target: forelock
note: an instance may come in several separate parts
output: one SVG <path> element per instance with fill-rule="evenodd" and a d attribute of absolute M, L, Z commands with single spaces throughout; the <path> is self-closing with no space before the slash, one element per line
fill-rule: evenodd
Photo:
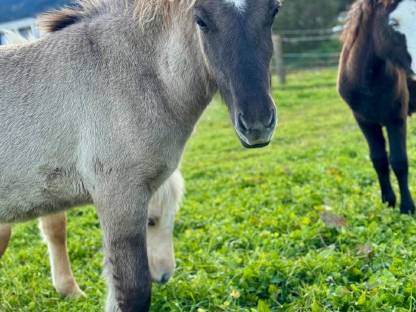
<path fill-rule="evenodd" d="M 238 11 L 242 12 L 246 10 L 247 6 L 247 0 L 222 0 L 234 6 Z"/>

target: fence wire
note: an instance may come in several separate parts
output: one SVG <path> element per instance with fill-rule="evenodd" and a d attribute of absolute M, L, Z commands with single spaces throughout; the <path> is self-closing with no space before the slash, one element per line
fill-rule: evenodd
<path fill-rule="evenodd" d="M 286 30 L 278 31 L 277 37 L 279 41 L 278 45 L 281 55 L 277 55 L 274 64 L 276 71 L 280 73 L 290 70 L 302 69 L 320 67 L 337 66 L 340 52 L 340 46 L 339 37 L 343 27 L 333 27 L 335 28 L 321 29 L 297 30 Z M 278 68 L 279 64 L 285 68 Z"/>

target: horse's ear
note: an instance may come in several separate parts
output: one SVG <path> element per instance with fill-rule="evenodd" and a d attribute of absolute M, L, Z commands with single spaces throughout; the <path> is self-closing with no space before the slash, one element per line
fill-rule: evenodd
<path fill-rule="evenodd" d="M 44 32 L 49 33 L 57 31 L 67 27 L 79 21 L 82 16 L 82 14 L 79 10 L 67 8 L 61 10 L 51 11 L 47 13 L 40 16 L 38 22 L 40 30 Z"/>

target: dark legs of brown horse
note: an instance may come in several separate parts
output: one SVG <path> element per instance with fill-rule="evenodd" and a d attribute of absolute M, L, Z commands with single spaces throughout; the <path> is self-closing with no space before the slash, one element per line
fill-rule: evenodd
<path fill-rule="evenodd" d="M 411 194 L 409 190 L 408 181 L 408 163 L 407 148 L 406 144 L 407 140 L 407 127 L 406 120 L 401 120 L 397 122 L 387 126 L 387 131 L 389 139 L 390 147 L 390 162 L 394 172 L 398 180 L 400 190 L 401 198 L 401 202 L 400 209 L 401 213 L 408 214 L 415 212 L 415 208 L 413 200 Z"/>
<path fill-rule="evenodd" d="M 391 207 L 396 206 L 396 198 L 390 180 L 390 164 L 398 180 L 401 194 L 401 202 L 400 209 L 401 213 L 409 214 L 415 211 L 413 200 L 408 187 L 408 163 L 406 145 L 406 122 L 402 121 L 388 126 L 387 130 L 389 138 L 390 148 L 390 163 L 388 156 L 386 149 L 386 144 L 381 125 L 366 122 L 356 117 L 358 123 L 368 143 L 370 152 L 370 157 L 373 163 L 374 168 L 377 173 L 381 189 L 383 203 L 387 203 Z"/>
<path fill-rule="evenodd" d="M 396 197 L 393 190 L 390 180 L 390 169 L 388 155 L 386 149 L 386 144 L 381 125 L 376 124 L 368 123 L 357 118 L 357 121 L 363 133 L 367 140 L 369 147 L 370 152 L 370 156 L 375 170 L 377 174 L 381 189 L 383 203 L 387 203 L 390 207 L 394 207 L 396 204 Z"/>

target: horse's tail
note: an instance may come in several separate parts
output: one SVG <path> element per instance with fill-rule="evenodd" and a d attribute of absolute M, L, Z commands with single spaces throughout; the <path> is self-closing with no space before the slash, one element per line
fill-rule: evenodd
<path fill-rule="evenodd" d="M 9 30 L 4 29 L 0 29 L 0 32 L 4 34 L 7 42 L 7 44 L 22 44 L 29 43 L 31 40 L 24 37 L 17 32 Z"/>

